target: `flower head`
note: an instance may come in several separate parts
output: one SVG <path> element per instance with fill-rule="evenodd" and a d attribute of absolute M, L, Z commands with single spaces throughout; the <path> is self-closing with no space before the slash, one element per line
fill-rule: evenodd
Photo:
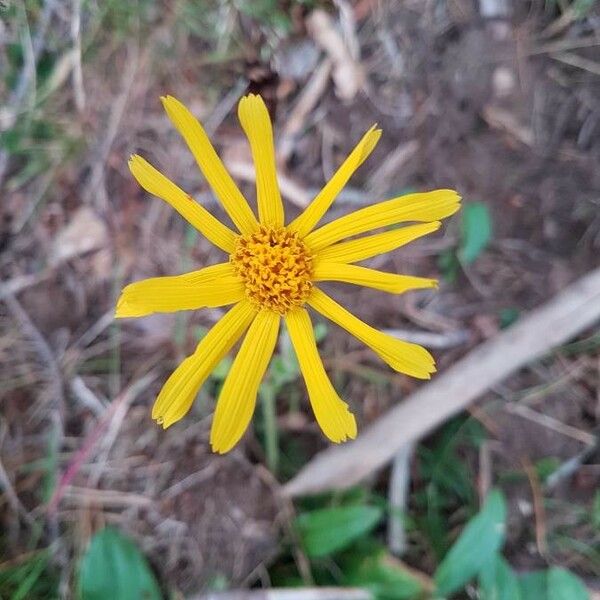
<path fill-rule="evenodd" d="M 258 389 L 275 347 L 281 320 L 285 321 L 306 385 L 316 419 L 327 438 L 336 443 L 357 437 L 356 419 L 334 390 L 318 353 L 307 305 L 350 332 L 397 371 L 426 380 L 436 370 L 432 356 L 420 346 L 393 338 L 367 325 L 318 288 L 319 281 L 338 281 L 399 294 L 408 290 L 436 287 L 436 280 L 377 271 L 354 263 L 392 250 L 440 228 L 440 220 L 459 210 L 460 197 L 451 189 L 406 195 L 363 208 L 317 228 L 318 224 L 355 170 L 364 162 L 376 145 L 382 132 L 372 126 L 321 191 L 297 218 L 285 225 L 283 204 L 277 182 L 272 127 L 266 107 L 260 96 L 250 94 L 240 99 L 238 117 L 249 141 L 255 166 L 258 219 L 223 165 L 203 129 L 186 107 L 170 95 L 161 99 L 168 116 L 186 142 L 210 186 L 235 225 L 236 232 L 220 222 L 180 188 L 138 155 L 131 156 L 128 167 L 143 189 L 163 199 L 229 257 L 224 262 L 182 275 L 146 279 L 126 286 L 117 302 L 116 317 L 138 317 L 154 313 L 233 305 L 199 343 L 194 353 L 187 357 L 169 377 L 153 406 L 152 417 L 166 429 L 187 414 L 198 392 L 214 368 L 243 335 L 241 346 L 220 392 L 213 419 L 210 440 L 214 452 L 227 453 L 243 436 L 254 411 Z M 360 236 L 370 231 L 411 222 L 415 224 Z"/>

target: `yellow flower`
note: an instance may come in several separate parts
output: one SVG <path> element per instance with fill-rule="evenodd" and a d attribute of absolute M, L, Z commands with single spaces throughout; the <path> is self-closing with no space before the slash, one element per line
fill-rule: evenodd
<path fill-rule="evenodd" d="M 258 388 L 276 344 L 281 319 L 285 321 L 306 385 L 316 419 L 327 438 L 336 443 L 357 437 L 356 419 L 334 390 L 318 353 L 307 305 L 359 338 L 396 371 L 427 380 L 435 370 L 434 360 L 425 348 L 382 334 L 347 311 L 317 286 L 319 281 L 339 281 L 399 294 L 411 289 L 436 287 L 436 280 L 377 271 L 353 264 L 389 251 L 440 228 L 440 220 L 459 210 L 460 197 L 451 189 L 406 195 L 361 209 L 319 227 L 316 227 L 354 171 L 366 160 L 380 138 L 381 130 L 371 127 L 322 190 L 298 217 L 285 226 L 283 205 L 277 181 L 272 126 L 263 99 L 252 94 L 240 99 L 238 117 L 249 141 L 255 166 L 258 220 L 225 168 L 200 124 L 183 104 L 170 95 L 161 99 L 168 116 L 190 148 L 202 173 L 238 230 L 229 229 L 139 155 L 132 156 L 128 164 L 133 175 L 146 191 L 163 199 L 229 257 L 224 262 L 182 275 L 148 279 L 125 286 L 116 308 L 116 317 L 138 317 L 154 313 L 233 305 L 166 381 L 153 407 L 152 417 L 166 429 L 187 414 L 198 392 L 214 368 L 246 332 L 218 398 L 209 439 L 214 452 L 226 453 L 238 442 L 246 430 L 254 411 Z M 374 230 L 408 222 L 418 223 L 348 240 L 343 240 Z"/>

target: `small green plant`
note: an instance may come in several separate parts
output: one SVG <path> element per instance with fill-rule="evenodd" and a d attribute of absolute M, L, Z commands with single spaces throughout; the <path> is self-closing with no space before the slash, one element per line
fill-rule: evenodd
<path fill-rule="evenodd" d="M 461 534 L 452 546 L 435 572 L 434 577 L 437 591 L 443 596 L 455 593 L 484 569 L 490 561 L 494 560 L 497 552 L 502 546 L 505 536 L 506 508 L 504 499 L 501 493 L 496 490 L 491 492 L 479 513 L 468 522 Z"/>
<path fill-rule="evenodd" d="M 459 536 L 453 542 L 431 577 L 408 568 L 391 554 L 379 539 L 378 528 L 384 517 L 383 501 L 370 497 L 364 490 L 357 490 L 327 505 L 317 501 L 315 508 L 302 511 L 296 519 L 295 527 L 304 552 L 311 561 L 313 575 L 318 585 L 346 585 L 369 589 L 376 600 L 415 600 L 449 598 L 461 593 L 469 584 L 476 586 L 479 598 L 485 600 L 588 600 L 588 594 L 584 585 L 575 575 L 564 569 L 553 567 L 547 570 L 517 575 L 501 553 L 506 534 L 506 501 L 501 491 L 492 489 L 479 511 L 467 522 Z M 298 583 L 288 573 L 280 581 L 275 571 L 275 580 L 285 585 Z"/>
<path fill-rule="evenodd" d="M 476 493 L 470 473 L 462 457 L 464 450 L 476 448 L 485 436 L 480 425 L 475 419 L 455 418 L 440 428 L 429 444 L 420 446 L 417 451 L 420 475 L 425 484 L 414 491 L 413 500 L 415 508 L 415 525 L 427 547 L 438 561 L 442 559 L 452 542 L 448 534 L 451 529 L 450 520 L 455 513 L 471 515 L 476 511 Z"/>
<path fill-rule="evenodd" d="M 481 202 L 473 202 L 464 204 L 461 214 L 461 222 L 459 242 L 457 247 L 445 251 L 439 257 L 438 264 L 446 280 L 452 282 L 456 280 L 460 267 L 464 267 L 474 263 L 477 259 L 488 246 L 492 236 L 492 219 L 487 205 Z"/>
<path fill-rule="evenodd" d="M 13 600 L 27 600 L 50 599 L 58 597 L 58 587 L 59 579 L 58 574 L 50 562 L 50 553 L 47 549 L 34 553 L 22 562 L 0 569 L 0 598 L 9 598 Z"/>
<path fill-rule="evenodd" d="M 161 600 L 163 596 L 156 580 L 144 556 L 133 542 L 112 527 L 106 527 L 94 535 L 81 561 L 78 576 L 78 592 L 80 600 L 104 600 L 108 598 L 115 600 L 128 600 L 134 598 L 143 598 L 147 600 Z"/>

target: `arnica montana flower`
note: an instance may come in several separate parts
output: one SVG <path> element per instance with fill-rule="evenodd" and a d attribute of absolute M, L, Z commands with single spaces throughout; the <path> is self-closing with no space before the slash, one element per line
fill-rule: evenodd
<path fill-rule="evenodd" d="M 285 321 L 304 378 L 316 420 L 326 436 L 334 443 L 357 437 L 356 419 L 334 390 L 319 355 L 307 306 L 349 331 L 396 371 L 427 380 L 436 369 L 431 354 L 420 346 L 390 337 L 363 322 L 318 288 L 321 281 L 334 281 L 364 286 L 394 294 L 413 289 L 436 287 L 436 280 L 377 271 L 354 263 L 392 250 L 440 228 L 440 220 L 458 211 L 460 198 L 453 190 L 441 190 L 406 195 L 357 210 L 317 228 L 318 224 L 355 170 L 366 160 L 380 138 L 381 130 L 371 127 L 321 191 L 298 217 L 286 224 L 283 204 L 277 181 L 273 134 L 268 112 L 260 95 L 243 96 L 238 107 L 239 120 L 248 138 L 255 166 L 258 219 L 226 170 L 201 125 L 184 105 L 170 95 L 161 99 L 168 116 L 191 150 L 204 176 L 238 231 L 222 224 L 189 195 L 137 154 L 131 157 L 129 167 L 136 180 L 148 192 L 165 201 L 228 256 L 223 262 L 186 274 L 147 279 L 125 286 L 116 309 L 116 317 L 139 317 L 155 313 L 233 305 L 199 343 L 194 353 L 187 357 L 167 380 L 153 407 L 152 417 L 166 429 L 187 414 L 198 392 L 214 368 L 246 333 L 219 395 L 209 438 L 214 452 L 226 453 L 241 439 L 253 415 L 258 389 L 276 344 L 281 320 Z M 399 228 L 389 227 L 410 221 L 414 224 Z M 385 227 L 382 232 L 355 237 Z"/>

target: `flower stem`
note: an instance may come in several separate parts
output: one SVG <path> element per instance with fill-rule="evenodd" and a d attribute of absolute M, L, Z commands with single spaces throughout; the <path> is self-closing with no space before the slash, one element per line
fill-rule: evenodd
<path fill-rule="evenodd" d="M 274 475 L 277 471 L 279 458 L 279 446 L 276 416 L 275 395 L 274 387 L 265 382 L 260 389 L 260 393 L 262 406 L 265 441 L 265 447 L 267 466 Z"/>

